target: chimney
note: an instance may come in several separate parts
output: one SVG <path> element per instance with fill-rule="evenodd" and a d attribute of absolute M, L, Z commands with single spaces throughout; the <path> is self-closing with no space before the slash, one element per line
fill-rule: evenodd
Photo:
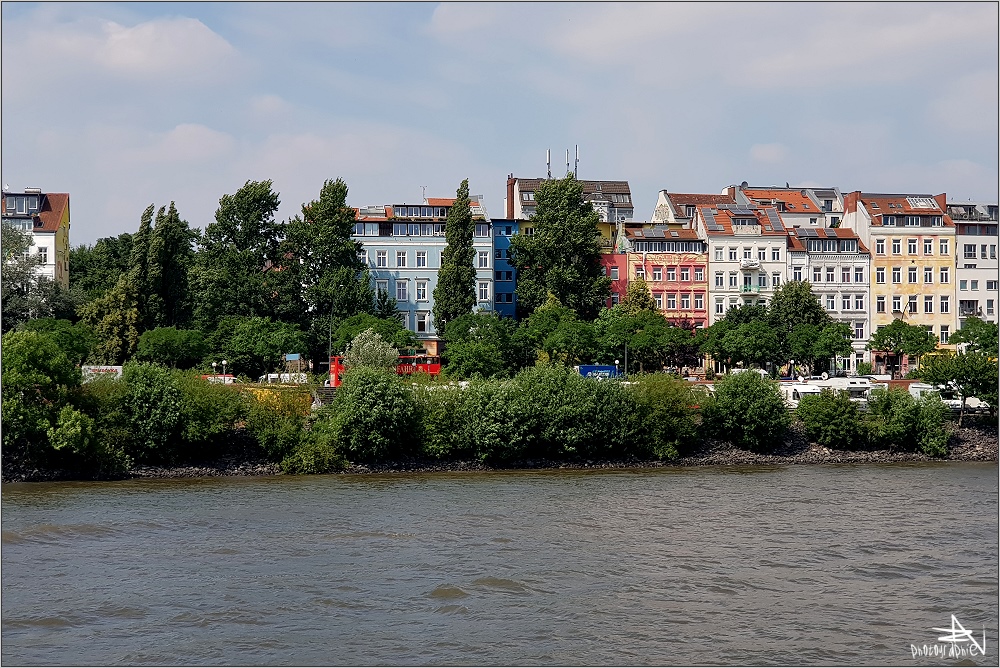
<path fill-rule="evenodd" d="M 506 215 L 507 219 L 514 219 L 514 188 L 516 181 L 511 172 L 508 178 L 507 184 Z"/>
<path fill-rule="evenodd" d="M 942 193 L 934 197 L 934 201 L 935 200 L 943 213 L 947 211 L 947 201 L 946 193 Z"/>

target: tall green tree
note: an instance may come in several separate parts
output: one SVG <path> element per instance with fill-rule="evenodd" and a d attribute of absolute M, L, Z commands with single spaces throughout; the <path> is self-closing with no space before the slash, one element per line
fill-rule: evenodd
<path fill-rule="evenodd" d="M 308 352 L 311 359 L 325 358 L 331 329 L 341 320 L 374 310 L 374 295 L 367 269 L 357 257 L 363 245 L 351 238 L 356 213 L 346 202 L 348 191 L 346 183 L 340 178 L 325 181 L 316 200 L 303 204 L 301 214 L 291 219 L 287 224 L 282 256 L 295 258 L 295 262 L 286 262 L 283 271 L 296 280 L 285 283 L 285 290 L 293 293 L 300 290 L 303 316 L 302 326 L 308 331 Z"/>
<path fill-rule="evenodd" d="M 145 290 L 148 296 L 144 321 L 146 328 L 165 327 L 185 327 L 191 320 L 191 303 L 189 285 L 189 273 L 194 261 L 193 243 L 198 236 L 179 215 L 173 201 L 168 207 L 161 207 L 157 213 L 154 226 L 149 234 L 149 243 L 146 254 Z"/>
<path fill-rule="evenodd" d="M 599 216 L 590 204 L 583 199 L 583 185 L 569 173 L 564 179 L 543 181 L 536 191 L 536 212 L 531 221 L 535 232 L 531 235 L 517 235 L 510 241 L 511 262 L 518 271 L 517 297 L 522 312 L 529 313 L 545 302 L 550 292 L 565 306 L 574 310 L 584 320 L 594 320 L 610 294 L 611 279 L 605 275 L 599 261 L 600 245 Z"/>
<path fill-rule="evenodd" d="M 624 314 L 631 315 L 635 315 L 643 311 L 653 311 L 657 310 L 654 300 L 648 286 L 643 278 L 637 278 L 629 283 L 625 298 L 620 302 L 621 310 Z"/>
<path fill-rule="evenodd" d="M 474 223 L 470 206 L 468 178 L 461 182 L 456 194 L 456 199 L 449 211 L 446 223 L 446 246 L 442 254 L 441 268 L 438 274 L 438 280 L 433 293 L 435 303 L 433 311 L 436 329 L 443 333 L 449 321 L 471 312 L 476 302 L 475 284 L 476 270 L 474 265 L 475 251 L 473 247 Z"/>
<path fill-rule="evenodd" d="M 278 300 L 287 294 L 277 288 L 291 282 L 282 277 L 282 262 L 278 255 L 278 244 L 282 231 L 274 216 L 280 204 L 279 194 L 273 191 L 271 180 L 263 181 L 247 181 L 236 193 L 222 196 L 215 214 L 215 220 L 206 227 L 200 241 L 196 262 L 192 270 L 191 281 L 194 294 L 194 322 L 201 331 L 212 331 L 226 315 L 248 316 L 269 316 L 275 313 Z"/>
<path fill-rule="evenodd" d="M 119 277 L 129 270 L 133 243 L 133 233 L 123 233 L 115 237 L 100 238 L 93 246 L 81 245 L 70 250 L 70 281 L 71 289 L 78 289 L 82 291 L 87 301 L 95 299 L 114 287 Z"/>
<path fill-rule="evenodd" d="M 50 280 L 37 274 L 40 259 L 37 253 L 32 253 L 33 240 L 30 232 L 19 230 L 5 223 L 0 226 L 3 264 L 0 273 L 0 300 L 2 300 L 2 330 L 6 332 L 31 319 L 50 316 L 51 312 L 46 299 Z"/>
<path fill-rule="evenodd" d="M 898 319 L 888 325 L 877 329 L 871 338 L 867 346 L 868 350 L 892 353 L 897 361 L 904 354 L 919 357 L 936 349 L 937 345 L 936 337 L 921 326 L 908 324 Z M 890 372 L 895 373 L 894 366 Z"/>
<path fill-rule="evenodd" d="M 962 427 L 968 397 L 975 397 L 988 403 L 995 410 L 997 403 L 999 369 L 997 361 L 978 351 L 954 354 L 926 355 L 920 369 L 920 377 L 928 383 L 953 387 L 962 398 L 958 425 Z"/>
<path fill-rule="evenodd" d="M 808 324 L 813 325 L 821 329 L 831 323 L 831 318 L 811 289 L 811 284 L 807 281 L 790 281 L 782 285 L 775 291 L 767 310 L 767 317 L 772 327 L 781 333 L 780 338 L 784 341 L 789 333 L 799 324 Z"/>

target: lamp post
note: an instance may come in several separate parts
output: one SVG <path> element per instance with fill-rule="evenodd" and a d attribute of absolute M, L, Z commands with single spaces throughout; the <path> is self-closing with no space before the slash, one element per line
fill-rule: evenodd
<path fill-rule="evenodd" d="M 616 369 L 618 369 L 620 365 L 620 361 L 619 359 L 615 359 L 614 361 L 615 363 Z"/>
<path fill-rule="evenodd" d="M 222 361 L 223 375 L 223 382 L 225 385 L 226 381 L 226 377 L 225 379 L 226 374 L 226 370 L 227 360 L 223 359 Z"/>
<path fill-rule="evenodd" d="M 217 363 L 213 361 L 211 365 L 213 369 L 213 379 L 217 378 Z"/>

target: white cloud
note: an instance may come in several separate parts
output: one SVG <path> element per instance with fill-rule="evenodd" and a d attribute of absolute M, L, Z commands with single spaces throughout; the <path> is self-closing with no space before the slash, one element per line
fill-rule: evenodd
<path fill-rule="evenodd" d="M 996 70 L 982 70 L 957 78 L 940 87 L 939 97 L 930 102 L 927 109 L 928 121 L 937 126 L 965 134 L 979 136 L 983 141 L 992 140 L 995 144 L 998 128 L 998 112 L 997 101 L 998 79 Z"/>
<path fill-rule="evenodd" d="M 751 159 L 757 162 L 770 163 L 779 163 L 784 161 L 788 154 L 787 147 L 779 143 L 771 143 L 767 144 L 756 144 L 751 147 L 750 152 Z"/>

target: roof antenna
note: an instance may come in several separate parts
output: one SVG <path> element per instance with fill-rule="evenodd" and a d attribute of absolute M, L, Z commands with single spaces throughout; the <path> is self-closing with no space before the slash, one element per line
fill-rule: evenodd
<path fill-rule="evenodd" d="M 575 155 L 574 174 L 574 178 L 578 178 L 579 153 L 579 146 L 575 144 Z"/>
<path fill-rule="evenodd" d="M 426 194 L 426 190 L 427 186 L 423 185 L 425 186 L 420 186 L 422 190 L 423 203 L 425 204 L 427 203 Z"/>
<path fill-rule="evenodd" d="M 568 148 L 566 150 L 566 173 L 569 174 L 570 170 L 570 152 Z"/>
<path fill-rule="evenodd" d="M 548 180 L 552 178 L 551 171 L 551 162 L 550 149 L 546 149 L 546 156 L 547 176 Z"/>

